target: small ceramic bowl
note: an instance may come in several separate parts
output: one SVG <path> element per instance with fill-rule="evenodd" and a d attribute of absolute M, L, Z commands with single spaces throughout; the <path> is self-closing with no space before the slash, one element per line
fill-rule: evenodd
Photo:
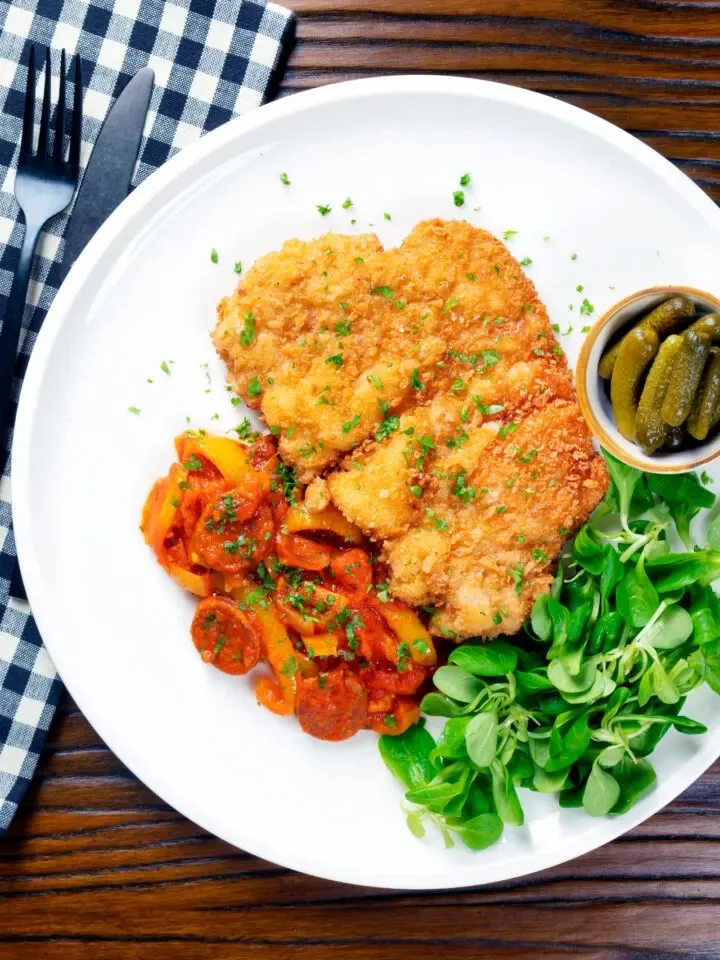
<path fill-rule="evenodd" d="M 616 427 L 605 383 L 598 373 L 598 364 L 607 344 L 620 329 L 639 319 L 660 303 L 674 295 L 681 294 L 694 301 L 700 314 L 720 311 L 720 299 L 704 291 L 685 286 L 659 286 L 642 290 L 623 299 L 604 314 L 595 324 L 587 335 L 579 356 L 576 373 L 577 390 L 580 408 L 592 432 L 606 449 L 618 459 L 638 469 L 655 473 L 681 473 L 698 467 L 720 455 L 720 430 L 703 442 L 698 442 L 683 450 L 668 452 L 659 450 L 651 456 L 644 453 L 638 445 L 625 439 Z"/>

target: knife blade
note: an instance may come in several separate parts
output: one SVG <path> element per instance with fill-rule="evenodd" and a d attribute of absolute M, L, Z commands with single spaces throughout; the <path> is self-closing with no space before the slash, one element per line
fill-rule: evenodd
<path fill-rule="evenodd" d="M 73 264 L 96 231 L 127 195 L 136 161 L 154 82 L 154 71 L 146 67 L 139 70 L 124 88 L 108 112 L 90 156 L 67 227 L 63 257 L 60 270 L 60 283 L 64 280 Z"/>
<path fill-rule="evenodd" d="M 108 112 L 90 156 L 67 226 L 64 251 L 60 269 L 59 283 L 64 280 L 73 264 L 96 231 L 128 194 L 154 83 L 154 71 L 147 67 L 139 70 L 124 88 Z M 19 565 L 16 559 L 12 573 L 9 594 L 22 601 L 27 599 Z"/>

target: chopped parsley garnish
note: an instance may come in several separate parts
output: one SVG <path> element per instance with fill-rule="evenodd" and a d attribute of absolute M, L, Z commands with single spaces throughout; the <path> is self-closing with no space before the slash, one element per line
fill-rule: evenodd
<path fill-rule="evenodd" d="M 511 422 L 499 428 L 498 435 L 502 440 L 518 429 L 518 424 Z"/>
<path fill-rule="evenodd" d="M 167 375 L 171 375 L 171 372 L 169 367 L 166 361 L 163 361 L 160 365 L 160 369 Z"/>
<path fill-rule="evenodd" d="M 355 263 L 359 265 L 365 264 L 364 263 L 364 258 L 360 256 L 356 256 L 358 257 L 355 257 Z"/>
<path fill-rule="evenodd" d="M 128 407 L 128 411 L 133 414 L 135 415 L 139 415 L 141 413 L 141 409 L 135 406 L 132 405 Z"/>
<path fill-rule="evenodd" d="M 280 180 L 283 185 L 290 186 L 291 182 L 287 174 L 287 173 L 284 172 L 279 175 Z"/>
<path fill-rule="evenodd" d="M 456 435 L 446 439 L 445 443 L 448 448 L 453 449 L 459 449 L 469 440 L 469 436 L 465 430 L 458 428 Z"/>
<path fill-rule="evenodd" d="M 468 422 L 471 417 L 471 413 L 468 408 L 463 406 L 460 411 L 460 421 L 464 423 Z"/>
<path fill-rule="evenodd" d="M 548 562 L 548 558 L 544 551 L 540 548 L 536 548 L 532 550 L 532 555 L 533 559 L 539 562 Z"/>
<path fill-rule="evenodd" d="M 339 321 L 335 323 L 335 333 L 338 338 L 341 338 L 350 335 L 351 331 L 351 325 L 350 321 Z"/>
<path fill-rule="evenodd" d="M 593 304 L 591 304 L 587 298 L 584 298 L 580 307 L 580 314 L 585 316 L 589 316 L 593 314 L 595 309 Z"/>
<path fill-rule="evenodd" d="M 289 656 L 280 671 L 281 674 L 290 677 L 294 676 L 298 669 L 297 659 L 293 656 Z"/>
<path fill-rule="evenodd" d="M 577 253 L 573 253 L 570 258 L 573 261 L 577 260 Z"/>
<path fill-rule="evenodd" d="M 391 221 L 391 216 L 388 212 L 384 212 L 384 214 L 383 215 L 385 220 Z"/>
<path fill-rule="evenodd" d="M 522 455 L 520 455 L 521 451 L 518 451 L 517 461 L 524 463 L 528 463 L 532 462 L 535 458 L 537 454 L 537 450 L 533 449 Z"/>
<path fill-rule="evenodd" d="M 382 296 L 386 298 L 393 298 L 393 292 L 391 288 L 387 286 L 380 286 L 371 289 L 370 291 L 371 295 L 378 295 Z"/>
<path fill-rule="evenodd" d="M 237 261 L 234 265 L 234 272 L 238 274 L 242 273 L 243 265 L 242 266 L 242 261 Z"/>
<path fill-rule="evenodd" d="M 191 472 L 198 472 L 202 471 L 203 467 L 202 461 L 194 454 L 181 465 L 188 471 Z"/>
<path fill-rule="evenodd" d="M 459 302 L 454 296 L 451 296 L 440 312 L 444 314 L 450 312 L 453 308 L 457 306 Z"/>
<path fill-rule="evenodd" d="M 251 397 L 258 397 L 261 393 L 261 388 L 259 380 L 257 376 L 254 376 L 249 382 L 247 388 L 248 395 Z"/>
<path fill-rule="evenodd" d="M 257 438 L 260 435 L 252 429 L 252 426 L 248 418 L 244 418 L 241 424 L 233 428 L 238 435 L 239 439 L 244 440 L 251 441 Z"/>
<path fill-rule="evenodd" d="M 476 407 L 480 413 L 486 416 L 493 416 L 501 412 L 504 408 L 504 404 L 493 404 L 487 405 L 484 403 L 479 395 L 473 395 L 471 398 Z"/>
<path fill-rule="evenodd" d="M 452 384 L 451 383 L 450 390 L 456 395 L 463 392 L 467 389 L 466 385 L 461 378 L 456 378 Z"/>
<path fill-rule="evenodd" d="M 342 354 L 337 354 L 326 358 L 326 363 L 331 364 L 338 368 L 343 364 L 344 359 Z"/>
<path fill-rule="evenodd" d="M 245 555 L 249 558 L 255 552 L 256 546 L 256 541 L 252 539 L 248 539 L 245 534 L 241 534 L 233 541 L 226 541 L 222 544 L 225 550 L 232 555 L 237 554 L 243 547 Z"/>
<path fill-rule="evenodd" d="M 466 505 L 470 503 L 476 496 L 476 489 L 472 486 L 468 486 L 466 482 L 466 471 L 462 469 L 454 476 L 454 481 L 451 487 L 451 493 L 459 498 Z"/>
<path fill-rule="evenodd" d="M 505 505 L 497 505 L 495 510 L 496 514 L 503 514 L 506 512 L 507 508 Z"/>
<path fill-rule="evenodd" d="M 343 203 L 342 206 L 343 209 L 348 209 L 352 207 L 353 205 L 352 199 L 348 196 Z"/>
<path fill-rule="evenodd" d="M 471 179 L 471 173 L 464 173 L 460 178 L 460 186 L 465 187 L 469 186 Z"/>
<path fill-rule="evenodd" d="M 423 491 L 421 486 L 417 485 L 411 485 L 409 488 L 411 492 L 414 496 L 418 498 L 422 497 Z"/>
<path fill-rule="evenodd" d="M 501 359 L 499 352 L 493 349 L 481 350 L 481 356 L 483 367 L 483 373 L 485 368 L 492 367 L 496 365 Z"/>
<path fill-rule="evenodd" d="M 377 375 L 373 374 L 368 376 L 368 381 L 373 383 L 378 391 L 382 391 L 384 387 L 382 380 Z"/>
<path fill-rule="evenodd" d="M 282 493 L 285 499 L 291 504 L 295 504 L 298 483 L 297 474 L 297 470 L 293 467 L 279 460 L 274 474 L 282 486 Z"/>
<path fill-rule="evenodd" d="M 448 521 L 438 514 L 434 509 L 426 508 L 426 516 L 431 520 L 433 525 L 436 530 L 441 531 L 447 530 L 449 526 Z"/>
<path fill-rule="evenodd" d="M 396 416 L 391 416 L 380 423 L 376 429 L 375 436 L 377 440 L 381 440 L 385 439 L 393 433 L 397 431 L 399 427 L 399 418 Z"/>
<path fill-rule="evenodd" d="M 243 329 L 239 336 L 239 343 L 243 346 L 248 346 L 251 344 L 254 337 L 255 329 L 255 319 L 253 313 L 249 311 L 243 320 Z"/>
<path fill-rule="evenodd" d="M 469 272 L 467 274 L 466 272 L 466 277 L 469 281 L 474 282 L 477 280 L 477 276 L 475 273 Z"/>
<path fill-rule="evenodd" d="M 514 583 L 515 593 L 519 596 L 522 592 L 524 576 L 524 569 L 522 563 L 518 563 L 508 570 L 508 571 Z"/>
<path fill-rule="evenodd" d="M 531 258 L 527 256 L 520 260 L 519 263 L 521 267 L 526 267 L 532 264 L 533 262 Z"/>
<path fill-rule="evenodd" d="M 317 210 L 322 216 L 326 216 L 330 213 L 332 209 L 330 205 L 317 205 Z"/>
<path fill-rule="evenodd" d="M 217 249 L 213 248 L 211 249 L 210 256 L 211 262 L 216 265 L 219 261 L 219 255 Z"/>
<path fill-rule="evenodd" d="M 348 421 L 343 424 L 342 429 L 343 434 L 347 434 L 352 430 L 360 423 L 361 419 L 361 415 L 357 413 L 352 419 Z"/>
<path fill-rule="evenodd" d="M 456 207 L 462 207 L 465 202 L 465 196 L 464 191 L 458 190 L 453 192 L 453 202 Z"/>
<path fill-rule="evenodd" d="M 414 368 L 411 372 L 410 380 L 410 384 L 413 389 L 420 392 L 424 391 L 425 387 L 420 377 L 418 368 Z"/>
<path fill-rule="evenodd" d="M 469 354 L 461 353 L 453 349 L 447 350 L 447 355 L 452 358 L 456 359 L 460 362 L 466 363 L 472 366 L 476 365 L 478 358 L 478 353 Z"/>

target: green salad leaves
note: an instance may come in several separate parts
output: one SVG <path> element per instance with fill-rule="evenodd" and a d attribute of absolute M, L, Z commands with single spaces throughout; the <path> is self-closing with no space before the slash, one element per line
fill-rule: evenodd
<path fill-rule="evenodd" d="M 405 784 L 408 828 L 419 838 L 428 822 L 440 829 L 448 846 L 458 839 L 472 849 L 482 849 L 498 841 L 506 824 L 523 825 L 524 815 L 517 787 L 556 794 L 562 807 L 582 807 L 591 816 L 625 813 L 657 778 L 648 757 L 671 727 L 683 734 L 703 734 L 705 726 L 680 714 L 687 694 L 704 682 L 720 695 L 720 600 L 709 585 L 720 576 L 720 514 L 710 525 L 706 548 L 690 548 L 690 521 L 701 511 L 712 507 L 716 498 L 692 473 L 678 476 L 646 475 L 605 454 L 612 483 L 605 499 L 562 556 L 551 593 L 538 596 L 523 634 L 486 643 L 471 640 L 453 649 L 447 661 L 434 675 L 435 690 L 424 697 L 421 707 L 426 715 L 447 718 L 437 742 L 421 722 L 398 736 L 381 736 L 378 748 L 388 768 Z M 672 551 L 673 528 L 687 550 Z"/>

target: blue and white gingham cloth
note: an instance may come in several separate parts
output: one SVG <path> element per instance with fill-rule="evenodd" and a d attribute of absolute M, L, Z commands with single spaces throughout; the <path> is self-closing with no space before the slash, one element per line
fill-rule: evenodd
<path fill-rule="evenodd" d="M 85 165 L 104 119 L 115 97 L 139 68 L 149 65 L 155 72 L 155 83 L 133 183 L 138 184 L 175 152 L 231 118 L 263 103 L 276 90 L 294 35 L 294 15 L 280 6 L 260 0 L 15 0 L 0 0 L 0 317 L 4 314 L 23 234 L 13 190 L 27 78 L 26 66 L 30 41 L 52 48 L 55 91 L 62 47 L 82 57 L 85 89 L 81 163 Z M 9 594 L 16 553 L 11 521 L 9 466 L 0 481 L 0 835 L 6 829 L 35 770 L 62 687 L 54 666 L 43 645 L 28 606 Z M 54 218 L 42 236 L 34 263 L 15 374 L 15 401 L 38 330 L 56 293 L 67 214 Z"/>

